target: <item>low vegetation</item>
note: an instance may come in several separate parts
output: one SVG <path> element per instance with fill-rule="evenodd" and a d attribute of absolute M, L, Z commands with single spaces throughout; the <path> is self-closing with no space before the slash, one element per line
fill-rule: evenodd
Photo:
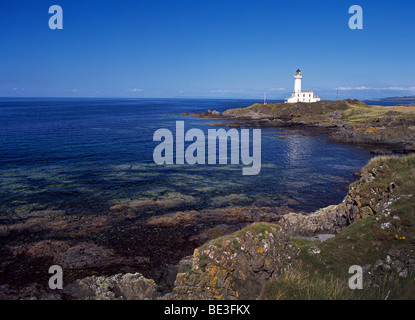
<path fill-rule="evenodd" d="M 405 118 L 411 118 L 415 117 L 415 108 L 403 105 L 392 106 L 384 107 L 386 106 L 367 105 L 359 100 L 345 99 L 347 100 L 329 101 L 322 101 L 314 103 L 297 103 L 293 104 L 281 103 L 269 103 L 265 105 L 261 103 L 255 104 L 247 108 L 231 109 L 224 113 L 224 115 L 237 116 L 243 116 L 245 113 L 254 112 L 261 114 L 265 117 L 270 117 L 283 118 L 288 116 L 301 119 L 315 118 L 321 121 L 327 120 L 335 118 L 340 119 L 344 122 L 359 123 L 382 119 L 388 119 L 392 117 L 396 119 Z"/>
<path fill-rule="evenodd" d="M 375 177 L 373 181 L 363 184 L 361 191 L 363 205 L 373 205 L 373 196 L 372 189 L 383 189 L 386 193 L 389 186 L 393 185 L 393 202 L 375 215 L 360 219 L 349 226 L 336 236 L 324 242 L 312 241 L 305 239 L 291 239 L 300 252 L 298 257 L 293 264 L 293 269 L 287 272 L 282 276 L 266 283 L 261 294 L 261 299 L 415 299 L 415 276 L 410 272 L 405 278 L 398 275 L 391 262 L 391 270 L 381 271 L 377 276 L 366 282 L 363 290 L 351 290 L 348 285 L 348 279 L 352 276 L 347 272 L 350 266 L 357 265 L 371 269 L 380 260 L 385 260 L 390 252 L 399 252 L 393 259 L 406 262 L 415 260 L 415 155 L 398 157 L 394 156 L 373 158 L 363 170 L 370 171 Z M 318 247 L 318 254 L 314 249 Z"/>

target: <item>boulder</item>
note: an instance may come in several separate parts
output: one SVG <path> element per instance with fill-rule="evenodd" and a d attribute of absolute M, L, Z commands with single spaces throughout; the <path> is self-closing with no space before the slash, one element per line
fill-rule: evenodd
<path fill-rule="evenodd" d="M 157 287 L 154 281 L 150 279 L 146 279 L 141 273 L 128 274 L 118 274 L 111 276 L 88 277 L 76 281 L 64 287 L 64 293 L 77 300 L 147 300 L 154 299 L 157 291 Z"/>
<path fill-rule="evenodd" d="M 181 300 L 194 299 L 201 299 L 205 300 L 216 299 L 232 300 L 237 299 L 257 299 L 265 282 L 282 273 L 285 267 L 289 267 L 290 260 L 298 254 L 295 248 L 288 240 L 279 226 L 265 223 L 256 223 L 230 235 L 216 239 L 195 250 L 192 259 L 192 266 L 190 270 L 178 274 L 172 292 L 168 298 Z M 185 264 L 191 264 L 188 257 Z"/>

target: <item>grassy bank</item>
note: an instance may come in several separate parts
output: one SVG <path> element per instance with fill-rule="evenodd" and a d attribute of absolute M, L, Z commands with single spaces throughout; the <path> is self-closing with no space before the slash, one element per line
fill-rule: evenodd
<path fill-rule="evenodd" d="M 333 117 L 348 122 L 366 122 L 381 119 L 388 119 L 393 116 L 395 119 L 415 117 L 415 108 L 401 105 L 384 107 L 386 106 L 367 105 L 359 100 L 345 99 L 347 100 L 329 101 L 322 101 L 314 103 L 298 103 L 292 104 L 280 103 L 256 104 L 244 109 L 231 109 L 224 113 L 231 115 L 243 114 L 252 111 L 270 117 L 283 117 L 289 115 L 300 118 L 306 118 L 311 117 L 319 119 L 323 121 Z"/>
<path fill-rule="evenodd" d="M 374 215 L 363 218 L 355 222 L 345 229 L 335 237 L 323 242 L 300 239 L 290 239 L 300 251 L 295 264 L 295 268 L 282 277 L 268 282 L 264 287 L 260 297 L 265 299 L 415 299 L 415 279 L 412 273 L 405 277 L 398 276 L 397 262 L 412 263 L 415 256 L 415 155 L 398 157 L 379 157 L 372 159 L 362 170 L 362 174 L 369 172 L 373 178 L 360 186 L 360 190 L 362 205 L 371 205 L 374 209 L 380 191 L 389 192 L 391 201 Z M 348 286 L 348 280 L 351 276 L 347 270 L 353 265 L 358 265 L 367 270 L 373 270 L 366 284 L 363 290 L 351 290 Z M 381 260 L 386 261 L 388 256 L 392 260 L 391 264 L 374 271 L 374 267 Z M 372 192 L 377 189 L 377 193 Z"/>

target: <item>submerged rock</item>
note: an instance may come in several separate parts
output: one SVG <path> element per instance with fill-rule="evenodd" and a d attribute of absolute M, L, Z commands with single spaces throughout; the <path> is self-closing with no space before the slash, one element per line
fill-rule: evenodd
<path fill-rule="evenodd" d="M 264 207 L 248 206 L 246 207 L 230 207 L 214 209 L 207 209 L 199 211 L 194 210 L 174 212 L 159 216 L 154 216 L 149 218 L 146 223 L 153 226 L 175 226 L 194 225 L 205 222 L 209 223 L 218 222 L 222 224 L 227 223 L 263 222 L 276 222 L 285 214 L 292 212 L 291 209 L 285 206 L 275 207 Z"/>
<path fill-rule="evenodd" d="M 212 206 L 217 207 L 225 206 L 229 206 L 230 204 L 243 203 L 251 201 L 250 197 L 249 199 L 245 194 L 228 194 L 230 195 L 213 197 L 210 201 Z"/>
<path fill-rule="evenodd" d="M 110 207 L 110 210 L 120 212 L 128 210 L 135 212 L 138 211 L 151 211 L 166 210 L 176 208 L 183 206 L 192 205 L 196 204 L 200 200 L 190 195 L 183 194 L 176 192 L 171 192 L 157 199 L 138 199 L 129 201 L 125 203 L 117 204 Z"/>
<path fill-rule="evenodd" d="M 221 224 L 217 225 L 217 226 L 210 228 L 204 230 L 198 234 L 189 238 L 190 241 L 193 241 L 197 243 L 202 244 L 208 241 L 219 237 L 236 231 L 247 225 L 245 224 L 239 224 L 233 225 Z"/>
<path fill-rule="evenodd" d="M 83 242 L 71 246 L 68 242 L 52 240 L 43 240 L 32 244 L 25 244 L 18 246 L 11 247 L 10 250 L 14 256 L 24 255 L 32 259 L 43 258 L 50 258 L 54 264 L 58 264 L 65 269 L 78 269 L 103 268 L 116 265 L 131 266 L 135 266 L 141 264 L 146 264 L 151 261 L 146 257 L 135 256 L 133 257 L 126 257 L 118 255 L 114 250 L 98 246 L 96 244 Z"/>
<path fill-rule="evenodd" d="M 119 204 L 117 205 L 112 206 L 111 205 L 110 210 L 115 211 L 122 211 L 127 209 L 128 208 L 127 204 Z"/>
<path fill-rule="evenodd" d="M 18 290 L 14 289 L 9 284 L 0 285 L 0 300 L 60 300 L 63 298 L 59 292 L 53 291 L 42 286 L 36 283 L 31 284 L 26 286 Z"/>
<path fill-rule="evenodd" d="M 25 244 L 18 246 L 11 247 L 10 250 L 14 256 L 18 256 L 24 254 L 31 258 L 48 257 L 54 258 L 56 256 L 69 249 L 70 245 L 66 242 L 62 241 L 50 240 L 44 240 L 31 244 Z"/>

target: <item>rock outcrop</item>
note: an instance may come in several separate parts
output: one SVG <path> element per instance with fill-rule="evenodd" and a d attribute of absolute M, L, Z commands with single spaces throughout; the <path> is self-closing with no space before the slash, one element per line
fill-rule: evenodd
<path fill-rule="evenodd" d="M 378 123 L 354 124 L 347 124 L 339 125 L 337 130 L 328 134 L 327 139 L 332 141 L 359 144 L 379 145 L 392 146 L 392 149 L 400 152 L 404 151 L 407 152 L 411 152 L 415 151 L 414 135 L 414 131 L 409 128 L 408 125 L 402 125 L 401 123 L 397 123 L 393 127 L 391 122 L 386 126 Z"/>
<path fill-rule="evenodd" d="M 174 287 L 173 292 L 164 298 L 168 299 L 202 299 L 206 300 L 215 299 L 256 299 L 259 295 L 263 285 L 266 281 L 279 274 L 286 268 L 297 253 L 294 246 L 290 244 L 280 226 L 264 223 L 256 223 L 229 236 L 218 238 L 195 250 L 192 259 L 187 258 L 182 262 L 182 266 L 188 266 L 181 269 L 185 272 L 178 273 Z"/>
<path fill-rule="evenodd" d="M 118 274 L 111 276 L 88 277 L 83 279 L 77 280 L 64 288 L 64 293 L 74 299 L 85 300 L 150 300 L 155 298 L 157 293 L 157 287 L 153 280 L 145 278 L 142 274 L 138 273 L 133 274 L 128 273 L 126 274 Z"/>
<path fill-rule="evenodd" d="M 370 188 L 370 184 L 376 179 L 377 173 L 377 169 L 364 167 L 362 170 L 360 179 L 356 182 L 350 185 L 348 193 L 341 204 L 326 207 L 309 214 L 295 213 L 286 214 L 280 219 L 279 224 L 289 235 L 296 236 L 312 236 L 323 233 L 331 233 L 336 234 L 356 220 L 372 215 L 387 212 L 389 206 L 399 198 L 394 196 L 393 191 L 396 187 L 395 182 L 390 182 L 386 184 L 381 188 L 378 187 Z M 366 192 L 369 188 L 370 192 Z"/>
<path fill-rule="evenodd" d="M 118 212 L 127 211 L 138 212 L 167 210 L 184 206 L 194 205 L 198 203 L 198 199 L 190 195 L 187 195 L 176 192 L 172 192 L 165 195 L 159 199 L 140 199 L 132 200 L 126 203 L 116 204 L 110 207 L 110 210 Z"/>
<path fill-rule="evenodd" d="M 296 129 L 305 129 L 310 132 L 319 133 L 327 133 L 327 139 L 334 141 L 383 147 L 398 152 L 415 152 L 415 112 L 411 108 L 399 106 L 388 107 L 367 105 L 357 100 L 346 99 L 335 101 L 321 101 L 314 103 L 270 103 L 265 105 L 260 103 L 255 104 L 246 108 L 236 108 L 227 110 L 220 114 L 212 115 L 212 112 L 198 113 L 192 114 L 206 119 L 227 120 L 232 120 L 218 124 L 219 125 L 234 127 L 242 126 L 285 127 Z"/>

